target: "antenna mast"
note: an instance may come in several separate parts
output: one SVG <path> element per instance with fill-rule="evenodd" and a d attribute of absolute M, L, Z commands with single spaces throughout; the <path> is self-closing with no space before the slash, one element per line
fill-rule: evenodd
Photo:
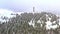
<path fill-rule="evenodd" d="M 35 12 L 35 7 L 33 7 L 33 12 Z"/>

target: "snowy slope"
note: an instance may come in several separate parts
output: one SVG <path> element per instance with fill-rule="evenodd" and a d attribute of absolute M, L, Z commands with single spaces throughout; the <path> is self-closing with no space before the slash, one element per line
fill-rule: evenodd
<path fill-rule="evenodd" d="M 4 9 L 0 9 L 0 21 L 3 22 L 8 21 L 9 18 L 11 18 L 17 16 L 15 15 L 10 15 L 13 14 L 19 14 L 20 16 L 21 13 L 25 13 L 23 12 L 14 12 L 10 10 Z M 42 15 L 42 17 L 40 17 L 40 19 L 36 22 L 41 24 L 41 28 L 42 27 L 41 20 L 43 17 L 45 15 L 46 16 L 46 20 L 48 20 L 44 23 L 46 23 L 46 29 L 52 29 L 50 28 L 54 29 L 58 27 L 59 27 L 56 23 L 55 19 L 53 22 L 51 22 L 52 16 L 55 16 L 53 14 L 49 13 L 46 14 Z M 30 19 L 29 25 L 32 25 L 34 28 L 35 22 L 34 24 L 35 20 L 33 20 L 33 17 L 31 21 Z M 56 15 L 56 17 L 59 17 L 59 18 L 56 19 L 59 21 L 59 26 L 60 24 L 60 17 L 59 15 Z M 29 13 L 34 13 L 32 14 L 36 13 L 40 13 L 41 12 L 35 12 L 31 11 L 33 12 L 26 12 Z M 8 18 L 7 20 L 3 20 L 2 18 L 4 17 L 8 17 Z M 52 23 L 55 24 L 55 25 L 52 26 Z M 43 20 L 42 21 L 43 23 Z M 33 21 L 33 22 L 32 23 L 32 21 Z M 42 13 L 41 13 L 41 14 L 42 14 Z"/>
<path fill-rule="evenodd" d="M 60 26 L 60 16 L 59 15 L 55 15 L 50 13 L 48 13 L 41 16 L 44 16 L 45 15 L 46 16 L 46 19 L 47 21 L 45 22 L 46 23 L 46 28 L 48 30 L 48 29 L 51 29 L 51 28 L 54 29 Z M 35 23 L 31 21 L 35 21 L 35 20 L 32 20 L 29 22 L 29 25 L 32 25 L 34 27 Z M 41 20 L 43 17 L 40 17 L 40 19 L 37 21 L 37 23 L 40 23 L 42 27 Z M 56 22 L 59 23 L 57 26 Z M 54 19 L 56 18 L 56 20 L 53 20 Z M 53 22 L 51 20 L 53 20 Z M 59 22 L 57 22 L 58 20 Z M 42 21 L 44 22 L 43 20 Z M 32 19 L 34 19 L 32 18 Z M 42 13 L 41 13 L 42 14 Z M 54 16 L 54 17 L 53 16 Z M 53 18 L 52 17 L 53 17 Z M 53 25 L 54 24 L 54 25 Z"/>
<path fill-rule="evenodd" d="M 20 16 L 21 13 L 25 13 L 23 12 L 15 12 L 10 10 L 4 9 L 0 9 L 0 21 L 3 22 L 8 21 L 8 20 L 10 18 L 17 16 L 14 14 L 19 14 Z M 7 20 L 3 19 L 1 19 L 5 17 L 7 17 L 8 19 Z M 10 15 L 13 14 L 15 15 Z"/>

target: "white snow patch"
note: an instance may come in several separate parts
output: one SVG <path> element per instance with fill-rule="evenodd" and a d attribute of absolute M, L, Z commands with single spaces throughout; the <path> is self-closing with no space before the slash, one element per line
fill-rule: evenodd
<path fill-rule="evenodd" d="M 57 23 L 55 22 L 57 21 L 53 21 L 53 24 Z"/>
<path fill-rule="evenodd" d="M 40 20 L 38 20 L 37 23 L 41 24 L 41 26 L 42 28 L 42 24 Z"/>
<path fill-rule="evenodd" d="M 46 29 L 50 29 L 50 27 L 52 23 L 49 21 L 47 21 L 46 24 Z"/>
<path fill-rule="evenodd" d="M 60 17 L 59 15 L 55 15 L 58 17 Z"/>
<path fill-rule="evenodd" d="M 60 19 L 58 19 L 59 21 L 59 26 L 60 24 Z"/>
<path fill-rule="evenodd" d="M 42 23 L 41 26 L 42 28 Z"/>
<path fill-rule="evenodd" d="M 9 18 L 15 16 L 10 14 L 15 12 L 13 12 L 13 11 L 5 9 L 0 9 L 0 17 L 3 16 L 5 16 Z"/>
<path fill-rule="evenodd" d="M 40 19 L 39 21 L 38 19 L 37 23 L 41 23 Z"/>
<path fill-rule="evenodd" d="M 50 26 L 52 23 L 53 22 L 48 21 L 46 22 L 45 23 Z"/>
<path fill-rule="evenodd" d="M 29 23 L 28 21 L 29 25 L 32 25 L 34 27 L 35 24 L 34 21 L 32 23 L 32 19 Z"/>
<path fill-rule="evenodd" d="M 49 22 L 51 19 L 52 18 L 49 18 Z"/>
<path fill-rule="evenodd" d="M 50 22 L 51 18 L 46 14 L 46 19 L 48 22 L 48 18 Z"/>
<path fill-rule="evenodd" d="M 51 24 L 50 28 L 54 29 L 58 27 L 57 23 L 56 25 L 55 25 L 52 26 Z"/>
<path fill-rule="evenodd" d="M 47 13 L 46 16 L 47 17 L 48 17 Z"/>
<path fill-rule="evenodd" d="M 22 13 L 26 13 L 24 12 L 14 12 L 14 14 L 18 14 L 21 15 Z"/>
<path fill-rule="evenodd" d="M 56 22 L 57 21 L 52 22 L 48 21 L 46 23 L 46 28 L 47 30 L 52 28 L 53 29 L 57 28 L 58 27 L 57 23 L 56 25 L 53 25 L 51 24 Z"/>

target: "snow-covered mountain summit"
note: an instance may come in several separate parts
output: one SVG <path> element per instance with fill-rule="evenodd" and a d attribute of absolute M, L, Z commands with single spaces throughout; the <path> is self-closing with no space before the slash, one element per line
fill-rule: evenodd
<path fill-rule="evenodd" d="M 43 26 L 47 28 L 45 29 L 52 29 L 50 28 L 54 29 L 60 26 L 60 16 L 59 15 L 51 14 L 53 13 L 42 12 L 38 13 L 40 12 L 35 13 L 37 12 L 14 12 L 10 10 L 2 9 L 0 9 L 0 21 L 3 22 L 7 21 L 11 18 L 16 16 L 16 14 L 22 15 L 22 20 L 23 19 L 28 19 L 29 21 L 28 20 L 29 25 L 33 25 L 31 26 L 36 27 L 35 23 L 39 23 L 42 28 L 43 24 L 46 26 Z M 22 14 L 22 13 L 23 13 L 24 14 Z"/>
<path fill-rule="evenodd" d="M 46 28 L 47 29 L 52 29 L 50 28 L 54 29 L 60 26 L 60 16 L 50 13 L 45 12 L 41 12 L 40 14 L 35 16 L 35 17 L 32 18 L 32 20 L 30 20 L 29 25 L 33 25 L 31 26 L 35 27 L 35 22 L 42 24 L 41 25 L 42 28 L 43 24 L 45 24 L 44 28 L 45 26 Z"/>

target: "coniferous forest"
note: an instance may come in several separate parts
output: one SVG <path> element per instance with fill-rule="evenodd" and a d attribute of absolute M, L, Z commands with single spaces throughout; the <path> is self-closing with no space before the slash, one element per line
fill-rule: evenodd
<path fill-rule="evenodd" d="M 42 13 L 33 13 L 35 14 L 31 13 L 23 13 L 19 15 L 20 14 L 16 14 L 16 17 L 13 17 L 9 19 L 9 21 L 4 22 L 0 22 L 1 23 L 3 24 L 0 24 L 0 34 L 60 34 L 60 24 L 59 26 L 60 20 L 59 22 L 60 17 L 54 14 L 45 12 L 40 12 Z M 51 27 L 49 30 L 47 27 L 47 23 L 49 23 L 50 21 L 52 23 L 51 26 L 58 25 L 57 26 L 56 28 Z M 4 19 L 6 19 L 5 16 Z M 48 25 L 49 26 L 50 28 L 50 25 Z"/>

